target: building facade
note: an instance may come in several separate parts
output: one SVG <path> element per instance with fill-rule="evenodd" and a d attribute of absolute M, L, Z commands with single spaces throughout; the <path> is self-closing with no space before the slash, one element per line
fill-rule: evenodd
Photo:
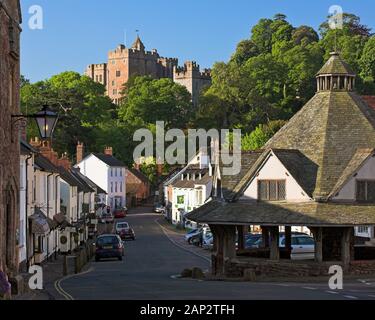
<path fill-rule="evenodd" d="M 85 69 L 85 74 L 96 82 L 103 84 L 106 88 L 108 96 L 117 104 L 121 101 L 124 86 L 132 76 L 150 76 L 155 79 L 166 78 L 172 79 L 185 86 L 192 95 L 193 102 L 197 101 L 199 93 L 203 86 L 211 83 L 210 70 L 206 69 L 200 73 L 199 66 L 194 62 L 186 62 L 184 68 L 178 68 L 178 58 L 171 58 L 161 57 L 156 49 L 147 52 L 144 45 L 138 35 L 130 49 L 120 44 L 115 50 L 108 52 L 108 62 L 99 64 L 91 64 Z"/>
<path fill-rule="evenodd" d="M 105 192 L 105 205 L 110 206 L 112 213 L 116 208 L 120 208 L 126 206 L 126 165 L 113 156 L 113 151 L 111 147 L 106 147 L 103 153 L 92 153 L 86 156 L 81 162 L 77 163 L 75 167 L 80 169 L 80 172 L 91 180 Z"/>
<path fill-rule="evenodd" d="M 243 226 L 261 225 L 263 235 L 263 250 L 274 264 L 280 266 L 280 259 L 290 259 L 292 251 L 291 242 L 291 226 L 307 227 L 313 232 L 315 243 L 315 262 L 312 269 L 304 270 L 290 263 L 282 272 L 307 276 L 327 273 L 327 266 L 333 262 L 341 265 L 345 272 L 360 273 L 366 270 L 366 265 L 358 272 L 356 260 L 371 260 L 375 262 L 375 247 L 372 241 L 359 246 L 355 241 L 355 231 L 360 231 L 371 237 L 375 226 L 375 110 L 355 93 L 355 74 L 337 53 L 332 53 L 330 58 L 317 75 L 317 91 L 314 97 L 265 145 L 264 149 L 243 155 L 242 160 L 241 172 L 234 176 L 227 176 L 218 169 L 215 175 L 213 197 L 211 201 L 189 214 L 188 218 L 196 222 L 209 224 L 214 235 L 215 249 L 212 259 L 214 274 L 223 274 L 233 276 L 237 270 L 242 277 L 245 269 L 253 266 L 251 260 L 241 265 L 237 265 L 236 228 L 240 240 L 244 238 Z M 285 227 L 285 247 L 281 248 L 279 244 L 280 227 Z"/>
<path fill-rule="evenodd" d="M 20 47 L 19 45 L 21 16 L 20 5 L 19 1 L 13 0 L 2 0 L 0 3 L 0 271 L 7 273 L 10 278 L 15 277 L 18 272 L 18 258 L 19 206 L 19 186 L 20 156 L 19 131 L 11 116 L 19 113 L 20 62 Z"/>
<path fill-rule="evenodd" d="M 140 204 L 145 201 L 150 197 L 151 185 L 149 179 L 137 168 L 132 169 L 126 168 L 126 181 L 127 203 L 127 207 L 134 207 Z"/>

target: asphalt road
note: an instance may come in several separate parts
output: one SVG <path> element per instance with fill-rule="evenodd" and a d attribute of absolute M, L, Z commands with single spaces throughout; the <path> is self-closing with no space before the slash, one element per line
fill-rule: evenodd
<path fill-rule="evenodd" d="M 205 270 L 209 268 L 209 263 L 204 259 L 190 253 L 176 246 L 168 239 L 155 221 L 159 216 L 148 213 L 130 214 L 125 220 L 135 229 L 137 240 L 126 242 L 126 253 L 123 261 L 111 260 L 91 263 L 88 272 L 60 281 L 60 287 L 65 294 L 64 298 L 91 300 L 184 300 L 190 299 L 199 300 L 203 299 L 220 300 L 236 299 L 241 300 L 262 300 L 266 299 L 279 300 L 289 299 L 294 300 L 314 300 L 318 299 L 331 300 L 349 300 L 368 299 L 375 300 L 375 281 L 363 279 L 353 280 L 344 284 L 344 290 L 336 291 L 331 291 L 328 286 L 328 280 L 324 283 L 265 283 L 202 281 L 187 279 L 177 279 L 173 277 L 181 272 L 184 268 L 197 266 Z"/>

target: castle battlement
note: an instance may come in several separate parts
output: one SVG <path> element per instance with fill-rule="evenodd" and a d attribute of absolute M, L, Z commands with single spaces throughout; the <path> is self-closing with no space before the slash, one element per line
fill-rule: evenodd
<path fill-rule="evenodd" d="M 204 69 L 200 72 L 200 66 L 194 61 L 188 61 L 186 62 L 185 62 L 183 67 L 175 67 L 174 70 L 174 78 L 177 79 L 182 79 L 187 77 L 191 77 L 200 78 L 204 80 L 211 80 L 211 70 L 209 69 Z"/>

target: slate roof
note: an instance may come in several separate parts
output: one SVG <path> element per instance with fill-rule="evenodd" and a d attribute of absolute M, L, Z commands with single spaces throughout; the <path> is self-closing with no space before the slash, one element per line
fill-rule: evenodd
<path fill-rule="evenodd" d="M 85 192 L 94 192 L 96 189 L 97 194 L 105 194 L 107 193 L 103 190 L 91 180 L 80 172 L 79 168 L 72 168 L 71 170 L 74 175 L 81 183 L 85 185 Z"/>
<path fill-rule="evenodd" d="M 176 180 L 171 184 L 175 188 L 182 188 L 180 189 L 189 188 L 193 188 L 197 185 L 205 185 L 209 183 L 213 178 L 209 175 L 209 171 L 207 168 L 203 169 L 200 168 L 194 165 L 191 165 L 182 173 L 178 176 Z M 191 175 L 190 177 L 188 181 L 187 177 L 187 174 L 192 175 L 195 174 L 196 176 L 194 180 Z M 183 173 L 184 177 L 184 180 L 180 180 Z M 199 175 L 201 175 L 201 179 L 199 179 Z"/>
<path fill-rule="evenodd" d="M 115 158 L 114 156 L 108 155 L 101 153 L 92 153 L 93 155 L 111 167 L 125 167 L 125 164 L 121 161 Z"/>
<path fill-rule="evenodd" d="M 374 206 L 370 204 L 327 203 L 319 203 L 314 201 L 302 203 L 292 203 L 282 202 L 278 203 L 272 202 L 245 202 L 239 201 L 234 203 L 230 203 L 218 200 L 213 200 L 188 214 L 186 218 L 200 223 L 219 224 L 252 225 L 263 225 L 270 226 L 274 225 L 309 226 L 339 226 L 375 225 L 375 213 Z"/>
<path fill-rule="evenodd" d="M 335 53 L 331 53 L 331 56 L 324 66 L 322 67 L 318 73 L 318 75 L 346 75 L 346 74 L 350 75 L 355 76 L 355 73 L 348 64 L 344 61 L 342 59 L 339 54 L 334 52 Z"/>
<path fill-rule="evenodd" d="M 83 191 L 84 193 L 93 192 L 94 190 L 92 189 L 72 171 L 68 170 L 63 167 L 59 167 L 58 170 L 59 168 L 60 177 L 67 183 L 72 186 L 76 186 L 77 187 L 79 192 Z"/>
<path fill-rule="evenodd" d="M 228 201 L 232 201 L 238 192 L 248 180 L 245 177 L 245 176 L 258 160 L 263 153 L 263 150 L 258 150 L 260 151 L 244 152 L 241 155 L 241 170 L 239 174 L 235 175 L 222 175 L 222 169 L 226 166 L 221 162 L 219 166 L 221 172 L 221 180 L 222 190 L 224 198 Z"/>
<path fill-rule="evenodd" d="M 358 149 L 357 151 L 346 168 L 337 182 L 336 186 L 333 189 L 330 195 L 330 198 L 335 197 L 336 195 L 342 188 L 350 179 L 362 166 L 369 158 L 375 154 L 375 149 Z"/>
<path fill-rule="evenodd" d="M 375 204 L 362 205 L 354 203 L 339 204 L 329 200 L 355 172 L 372 153 L 375 147 L 375 109 L 369 107 L 367 103 L 355 93 L 347 91 L 333 91 L 319 91 L 315 95 L 265 146 L 262 152 L 243 156 L 244 167 L 238 176 L 222 177 L 222 186 L 225 202 L 215 200 L 195 210 L 188 215 L 188 219 L 199 222 L 212 223 L 267 224 L 272 223 L 280 225 L 356 225 L 375 224 Z M 247 187 L 272 151 L 275 154 L 304 190 L 309 193 L 313 201 L 304 203 L 268 203 L 264 202 L 244 203 L 239 200 Z M 351 75 L 351 70 L 338 55 L 334 54 L 320 72 L 320 74 L 344 74 Z"/>
<path fill-rule="evenodd" d="M 31 153 L 38 153 L 38 151 L 25 141 L 24 140 L 20 140 L 20 150 L 22 155 L 27 155 Z"/>
<path fill-rule="evenodd" d="M 265 147 L 269 149 L 290 149 L 299 150 L 303 155 L 317 166 L 317 170 L 305 173 L 305 180 L 308 185 L 313 185 L 313 196 L 317 199 L 327 199 L 354 155 L 358 149 L 369 149 L 375 147 L 375 110 L 369 109 L 359 96 L 354 93 L 348 92 L 319 92 L 267 143 Z"/>
<path fill-rule="evenodd" d="M 48 159 L 40 154 L 36 154 L 34 163 L 41 171 L 45 171 L 51 173 L 59 173 L 59 169 Z"/>

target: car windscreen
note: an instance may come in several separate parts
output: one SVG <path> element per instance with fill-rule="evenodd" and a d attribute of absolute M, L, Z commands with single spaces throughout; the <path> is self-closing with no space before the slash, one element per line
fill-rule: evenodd
<path fill-rule="evenodd" d="M 116 225 L 116 228 L 119 229 L 125 229 L 129 228 L 129 227 L 128 223 L 120 223 Z"/>
<path fill-rule="evenodd" d="M 108 245 L 118 244 L 118 238 L 116 237 L 101 237 L 103 238 L 98 238 L 97 243 L 99 246 Z"/>

